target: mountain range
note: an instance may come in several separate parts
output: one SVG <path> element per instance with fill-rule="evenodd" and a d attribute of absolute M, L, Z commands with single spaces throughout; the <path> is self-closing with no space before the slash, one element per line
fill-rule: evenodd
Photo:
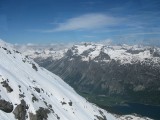
<path fill-rule="evenodd" d="M 138 119 L 145 120 L 143 119 L 149 120 L 149 118 L 135 116 L 135 115 L 118 116 L 110 113 L 104 110 L 89 102 L 85 99 L 76 93 L 73 88 L 72 88 L 61 79 L 61 78 L 54 74 L 41 67 L 31 59 L 21 53 L 13 48 L 13 46 L 0 40 L 0 100 L 0 120 L 12 120 L 16 119 L 21 120 L 126 120 L 131 119 L 140 120 Z"/>
<path fill-rule="evenodd" d="M 56 51 L 51 49 L 36 50 L 30 50 L 30 52 L 26 51 L 24 53 L 35 60 L 39 65 L 44 67 L 50 71 L 58 75 L 59 76 L 76 90 L 76 91 L 85 96 L 100 96 L 111 97 L 119 100 L 114 100 L 114 104 L 118 102 L 134 102 L 148 104 L 156 105 L 160 105 L 160 48 L 156 47 L 139 45 L 125 45 L 127 44 L 119 45 L 107 45 L 91 43 L 84 43 L 82 44 L 73 45 L 73 47 L 64 50 L 60 50 Z M 92 102 L 95 100 L 91 100 Z"/>

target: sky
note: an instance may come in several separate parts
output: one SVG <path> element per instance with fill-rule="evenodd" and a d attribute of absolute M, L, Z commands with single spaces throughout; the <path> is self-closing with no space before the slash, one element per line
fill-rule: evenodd
<path fill-rule="evenodd" d="M 95 42 L 100 42 L 120 44 L 139 44 L 156 45 L 160 45 L 160 0 L 0 0 L 0 38 L 8 42 L 16 44 L 45 44 L 56 43 Z"/>

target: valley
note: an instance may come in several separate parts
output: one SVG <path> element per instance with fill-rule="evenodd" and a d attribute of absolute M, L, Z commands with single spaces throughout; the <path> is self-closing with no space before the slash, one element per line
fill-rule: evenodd
<path fill-rule="evenodd" d="M 59 59 L 54 59 L 54 54 L 50 54 L 49 57 L 44 58 L 43 54 L 39 53 L 40 56 L 35 57 L 34 50 L 29 56 L 35 60 L 39 65 L 44 67 L 50 71 L 58 75 L 63 79 L 77 91 L 80 95 L 84 97 L 89 101 L 105 109 L 116 113 L 123 114 L 133 114 L 131 113 L 143 114 L 144 109 L 139 112 L 137 106 L 137 111 L 131 110 L 125 110 L 121 113 L 126 106 L 123 108 L 126 103 L 135 103 L 144 105 L 146 104 L 160 106 L 160 90 L 159 92 L 160 80 L 159 82 L 160 75 L 159 70 L 160 72 L 160 49 L 152 47 L 146 46 L 129 46 L 125 45 L 117 46 L 106 46 L 99 44 L 86 43 L 79 45 L 75 45 L 64 52 Z M 149 115 L 148 117 L 159 118 L 159 117 L 156 113 L 156 116 Z M 119 106 L 123 109 L 116 110 Z M 148 115 L 145 112 L 144 115 Z M 53 53 L 52 51 L 48 53 Z M 151 107 L 146 107 L 149 109 Z M 55 52 L 58 53 L 58 51 Z"/>
<path fill-rule="evenodd" d="M 160 0 L 0 0 L 0 120 L 160 120 Z"/>

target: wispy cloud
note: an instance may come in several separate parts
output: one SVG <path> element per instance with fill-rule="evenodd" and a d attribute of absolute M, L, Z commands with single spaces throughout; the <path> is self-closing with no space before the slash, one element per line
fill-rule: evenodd
<path fill-rule="evenodd" d="M 100 28 L 102 27 L 115 25 L 121 22 L 122 20 L 121 18 L 117 19 L 117 18 L 112 16 L 108 16 L 104 14 L 94 13 L 96 14 L 87 14 L 80 16 L 72 18 L 71 18 L 62 23 L 59 23 L 57 27 L 51 30 L 47 30 L 44 32 L 52 32 L 65 31 L 80 30 L 84 30 L 93 29 Z"/>

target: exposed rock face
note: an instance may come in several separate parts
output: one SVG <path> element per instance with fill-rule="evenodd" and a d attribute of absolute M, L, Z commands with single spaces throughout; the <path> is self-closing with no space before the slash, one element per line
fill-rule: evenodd
<path fill-rule="evenodd" d="M 50 110 L 40 107 L 39 110 L 36 111 L 37 120 L 47 120 L 48 116 L 48 115 L 50 112 Z"/>
<path fill-rule="evenodd" d="M 21 100 L 21 104 L 17 105 L 18 106 L 14 109 L 13 114 L 14 114 L 16 119 L 21 120 L 26 120 L 27 115 L 26 117 L 26 111 L 28 108 L 28 106 L 27 106 L 25 101 L 23 100 Z"/>
<path fill-rule="evenodd" d="M 12 92 L 13 90 L 9 85 L 7 82 L 8 81 L 5 81 L 1 82 L 2 86 L 6 88 L 7 92 Z"/>
<path fill-rule="evenodd" d="M 48 115 L 50 112 L 50 110 L 40 107 L 36 112 L 36 114 L 31 113 L 29 114 L 30 118 L 30 120 L 47 120 L 48 116 Z"/>
<path fill-rule="evenodd" d="M 97 61 L 106 60 L 110 60 L 110 56 L 107 54 L 101 51 L 99 55 L 100 56 L 95 57 L 94 60 L 99 60 Z"/>
<path fill-rule="evenodd" d="M 39 71 L 38 70 L 35 64 L 32 63 L 32 67 L 35 71 Z"/>
<path fill-rule="evenodd" d="M 39 93 L 40 93 L 40 89 L 37 87 L 33 88 Z"/>
<path fill-rule="evenodd" d="M 4 111 L 4 112 L 8 113 L 12 112 L 13 108 L 13 107 L 12 103 L 9 102 L 1 99 L 0 102 L 0 110 Z"/>
<path fill-rule="evenodd" d="M 38 120 L 36 115 L 32 113 L 29 113 L 29 116 L 30 120 Z"/>

